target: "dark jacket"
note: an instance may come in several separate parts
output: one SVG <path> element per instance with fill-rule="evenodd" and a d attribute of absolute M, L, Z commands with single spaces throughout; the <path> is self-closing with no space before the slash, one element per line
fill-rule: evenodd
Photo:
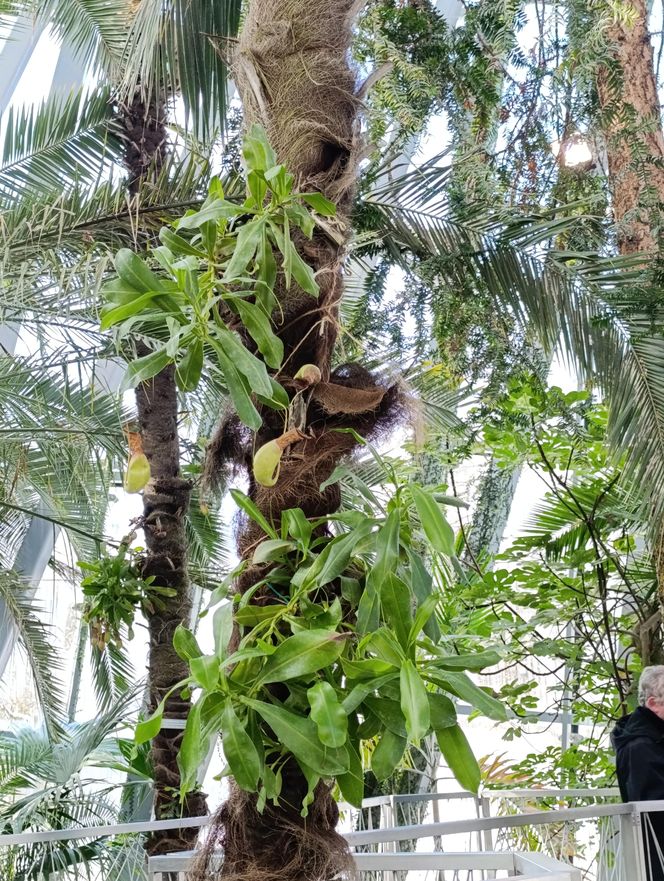
<path fill-rule="evenodd" d="M 618 783 L 623 801 L 664 800 L 664 721 L 646 707 L 639 706 L 635 711 L 619 720 L 611 735 L 611 741 L 616 753 L 616 763 Z M 664 868 L 659 858 L 657 844 L 664 852 L 664 812 L 653 812 L 643 824 L 646 861 L 649 865 L 648 877 L 654 881 L 664 881 Z"/>

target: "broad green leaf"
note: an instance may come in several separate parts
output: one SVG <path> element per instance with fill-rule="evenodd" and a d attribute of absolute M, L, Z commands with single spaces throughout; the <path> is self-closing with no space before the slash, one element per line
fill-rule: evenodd
<path fill-rule="evenodd" d="M 355 661 L 343 658 L 341 661 L 342 667 L 347 678 L 354 680 L 363 680 L 367 679 L 372 680 L 394 672 L 394 668 L 392 664 L 376 659 L 363 659 Z"/>
<path fill-rule="evenodd" d="M 232 488 L 230 494 L 235 502 L 250 518 L 256 522 L 267 535 L 274 539 L 278 539 L 278 535 L 275 529 L 271 526 L 252 500 L 246 495 L 239 490 Z"/>
<path fill-rule="evenodd" d="M 160 349 L 132 361 L 128 363 L 127 370 L 122 385 L 122 389 L 134 388 L 141 383 L 149 380 L 171 363 L 171 359 L 165 349 Z"/>
<path fill-rule="evenodd" d="M 382 585 L 386 578 L 396 572 L 399 559 L 400 511 L 397 507 L 390 513 L 382 526 L 376 534 L 375 539 L 376 554 L 375 561 L 366 581 L 374 586 L 379 593 L 382 589 Z"/>
<path fill-rule="evenodd" d="M 262 542 L 257 546 L 252 558 L 252 562 L 254 565 L 274 560 L 283 559 L 287 552 L 294 550 L 295 545 L 291 540 L 271 539 Z"/>
<path fill-rule="evenodd" d="M 419 610 L 428 598 L 432 595 L 433 587 L 433 580 L 431 575 L 427 570 L 422 557 L 411 549 L 407 549 L 410 573 L 410 581 L 418 607 L 418 613 L 416 617 L 417 629 L 415 639 L 421 630 L 437 644 L 441 636 L 440 630 L 433 612 L 433 606 L 430 614 L 418 618 Z"/>
<path fill-rule="evenodd" d="M 476 759 L 461 728 L 457 724 L 436 730 L 436 737 L 442 756 L 462 788 L 473 793 L 477 794 L 481 780 L 481 772 Z"/>
<path fill-rule="evenodd" d="M 266 171 L 271 168 L 277 165 L 277 159 L 276 154 L 270 144 L 264 128 L 259 123 L 254 123 L 245 135 L 243 140 L 242 151 L 245 162 L 248 170 Z"/>
<path fill-rule="evenodd" d="M 342 706 L 345 712 L 349 714 L 356 710 L 369 695 L 380 689 L 381 686 L 395 678 L 399 674 L 395 671 L 367 682 L 361 682 L 354 686 L 342 701 Z"/>
<path fill-rule="evenodd" d="M 437 666 L 447 670 L 464 670 L 479 671 L 499 663 L 500 657 L 497 652 L 490 650 L 481 652 L 437 657 L 433 662 Z"/>
<path fill-rule="evenodd" d="M 256 792 L 261 769 L 260 759 L 255 744 L 238 717 L 229 698 L 226 702 L 222 717 L 222 744 L 225 757 L 230 767 L 231 772 L 238 786 L 245 791 Z"/>
<path fill-rule="evenodd" d="M 334 631 L 320 630 L 301 631 L 286 639 L 267 660 L 260 677 L 260 683 L 265 684 L 284 681 L 309 675 L 334 662 L 342 652 L 346 643 L 345 636 Z"/>
<path fill-rule="evenodd" d="M 189 659 L 189 664 L 192 676 L 198 685 L 207 691 L 212 691 L 218 686 L 219 680 L 219 658 L 215 655 L 201 655 L 201 656 Z"/>
<path fill-rule="evenodd" d="M 400 668 L 405 656 L 404 651 L 392 632 L 387 627 L 381 627 L 370 633 L 366 638 L 366 643 L 363 641 L 365 648 L 377 656 L 381 660 Z"/>
<path fill-rule="evenodd" d="M 466 701 L 473 707 L 488 717 L 498 721 L 506 721 L 508 717 L 507 709 L 502 703 L 478 686 L 463 672 L 451 671 L 438 671 L 434 672 L 429 669 L 427 672 L 432 679 L 446 690 Z"/>
<path fill-rule="evenodd" d="M 441 694 L 433 693 L 428 693 L 431 726 L 434 731 L 456 724 L 457 718 L 456 710 L 452 701 L 447 697 Z"/>
<path fill-rule="evenodd" d="M 121 280 L 141 293 L 164 291 L 164 287 L 161 279 L 153 273 L 140 257 L 129 249 L 124 248 L 117 252 L 114 260 L 115 268 Z"/>
<path fill-rule="evenodd" d="M 401 708 L 406 720 L 406 726 L 410 740 L 417 745 L 430 729 L 430 713 L 427 692 L 424 684 L 412 661 L 406 659 L 402 666 L 400 674 Z"/>
<path fill-rule="evenodd" d="M 261 427 L 262 421 L 260 416 L 252 401 L 243 379 L 238 372 L 232 360 L 217 340 L 212 339 L 211 343 L 215 351 L 230 395 L 239 418 L 249 428 L 256 431 Z"/>
<path fill-rule="evenodd" d="M 136 744 L 142 744 L 152 739 L 159 733 L 162 723 L 165 704 L 165 699 L 163 699 L 149 718 L 139 722 L 136 727 L 134 740 Z"/>
<path fill-rule="evenodd" d="M 194 390 L 198 386 L 202 372 L 204 360 L 204 348 L 201 340 L 195 338 L 189 346 L 184 355 L 177 365 L 176 370 L 176 379 L 179 389 L 184 392 L 189 392 Z"/>
<path fill-rule="evenodd" d="M 347 735 L 347 717 L 338 700 L 335 689 L 327 682 L 322 681 L 307 690 L 307 696 L 311 710 L 311 717 L 317 726 L 319 738 L 324 745 L 332 747 L 340 747 L 345 743 Z"/>
<path fill-rule="evenodd" d="M 430 494 L 416 485 L 411 485 L 411 492 L 425 535 L 434 549 L 440 553 L 450 557 L 455 556 L 454 537 L 454 532 L 444 516 L 438 504 Z"/>
<path fill-rule="evenodd" d="M 371 768 L 374 774 L 379 781 L 384 780 L 392 774 L 401 761 L 407 742 L 405 737 L 400 736 L 389 730 L 385 730 L 372 754 L 371 763 Z"/>
<path fill-rule="evenodd" d="M 196 788 L 200 766 L 209 749 L 210 736 L 203 736 L 200 716 L 202 701 L 198 700 L 191 708 L 188 715 L 182 740 L 178 754 L 177 761 L 180 772 L 180 790 L 183 794 Z"/>
<path fill-rule="evenodd" d="M 187 255 L 194 256 L 200 259 L 205 259 L 206 255 L 203 251 L 191 244 L 188 240 L 174 232 L 169 227 L 162 227 L 159 234 L 159 237 L 163 244 L 171 250 L 176 255 Z"/>
<path fill-rule="evenodd" d="M 233 631 L 233 605 L 231 601 L 220 606 L 215 612 L 213 616 L 213 629 L 215 645 L 215 651 L 216 657 L 220 660 L 224 660 L 227 656 L 229 645 Z"/>
<path fill-rule="evenodd" d="M 255 254 L 262 241 L 264 230 L 265 222 L 261 217 L 250 221 L 242 226 L 238 233 L 233 254 L 224 274 L 224 281 L 230 281 L 242 275 Z"/>
<path fill-rule="evenodd" d="M 137 315 L 147 306 L 151 304 L 154 299 L 158 295 L 158 291 L 150 291 L 134 298 L 130 302 L 115 306 L 104 306 L 101 311 L 100 329 L 103 331 L 108 329 L 130 317 Z"/>
<path fill-rule="evenodd" d="M 407 736 L 406 721 L 400 705 L 397 701 L 389 699 L 381 695 L 377 697 L 369 696 L 365 699 L 364 704 L 380 721 L 387 729 L 404 738 Z"/>
<path fill-rule="evenodd" d="M 256 700 L 244 698 L 244 702 L 258 713 L 273 730 L 278 741 L 299 760 L 322 776 L 334 776 L 345 773 L 349 770 L 350 762 L 346 749 L 327 747 L 320 743 L 316 726 L 311 719 L 297 715 L 282 707 Z"/>
<path fill-rule="evenodd" d="M 321 216 L 334 216 L 336 213 L 336 205 L 321 194 L 317 192 L 307 193 L 299 194 L 302 199 Z"/>
<path fill-rule="evenodd" d="M 272 397 L 272 385 L 264 363 L 251 353 L 242 343 L 237 334 L 221 327 L 216 327 L 215 332 L 218 340 L 226 355 L 233 363 L 237 371 L 245 376 L 252 392 L 256 392 L 268 397 Z"/>
<path fill-rule="evenodd" d="M 381 585 L 380 598 L 384 619 L 392 629 L 402 647 L 407 650 L 409 644 L 410 630 L 412 623 L 412 616 L 411 595 L 408 585 L 391 572 L 386 575 Z"/>
<path fill-rule="evenodd" d="M 237 609 L 234 616 L 237 623 L 243 626 L 253 626 L 264 621 L 269 620 L 283 614 L 286 605 L 280 603 L 264 606 L 248 605 Z"/>
<path fill-rule="evenodd" d="M 378 628 L 380 621 L 380 595 L 373 582 L 367 581 L 358 605 L 356 629 L 361 636 L 372 632 Z"/>
<path fill-rule="evenodd" d="M 427 597 L 419 606 L 409 633 L 409 643 L 414 644 L 423 630 L 426 632 L 426 623 L 431 620 L 440 601 L 439 597 L 432 594 Z"/>
<path fill-rule="evenodd" d="M 178 624 L 173 637 L 173 645 L 175 650 L 180 657 L 185 660 L 189 660 L 192 658 L 201 656 L 203 653 L 199 646 L 193 633 L 181 624 Z"/>
<path fill-rule="evenodd" d="M 361 808 L 364 795 L 364 778 L 362 762 L 357 746 L 350 739 L 346 745 L 350 766 L 348 772 L 337 776 L 337 783 L 345 800 L 355 807 Z"/>
<path fill-rule="evenodd" d="M 308 570 L 303 581 L 303 586 L 308 588 L 315 585 L 321 587 L 339 577 L 346 569 L 359 542 L 371 532 L 373 525 L 372 521 L 367 518 L 364 522 L 350 532 L 338 537 L 327 543 L 322 551 Z"/>
<path fill-rule="evenodd" d="M 283 359 L 284 349 L 282 341 L 275 334 L 270 319 L 259 305 L 238 298 L 232 303 L 238 312 L 243 323 L 269 366 L 275 369 L 280 367 Z"/>
<path fill-rule="evenodd" d="M 315 279 L 314 270 L 301 257 L 290 239 L 288 239 L 286 246 L 289 252 L 290 269 L 293 277 L 302 290 L 317 298 L 320 291 L 319 286 Z"/>
<path fill-rule="evenodd" d="M 283 510 L 281 517 L 282 521 L 282 528 L 286 534 L 290 535 L 305 548 L 308 548 L 311 539 L 313 528 L 303 511 L 299 508 Z"/>
<path fill-rule="evenodd" d="M 198 211 L 183 217 L 177 222 L 176 229 L 196 229 L 204 224 L 212 221 L 216 222 L 222 219 L 228 219 L 246 213 L 246 209 L 237 204 L 229 202 L 223 199 L 215 199 L 202 208 Z"/>

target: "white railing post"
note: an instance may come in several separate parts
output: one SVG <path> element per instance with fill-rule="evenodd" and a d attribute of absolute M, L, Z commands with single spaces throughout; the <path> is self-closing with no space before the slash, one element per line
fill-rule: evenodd
<path fill-rule="evenodd" d="M 645 853 L 643 841 L 642 819 L 640 810 L 636 806 L 632 806 L 631 812 L 620 815 L 621 859 L 622 863 L 620 881 L 648 881 L 646 870 Z"/>

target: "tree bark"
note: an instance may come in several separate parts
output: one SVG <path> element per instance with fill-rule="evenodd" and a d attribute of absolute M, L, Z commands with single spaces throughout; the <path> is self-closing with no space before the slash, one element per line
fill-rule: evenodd
<path fill-rule="evenodd" d="M 147 615 L 149 635 L 148 662 L 148 710 L 152 713 L 169 690 L 189 674 L 188 665 L 174 651 L 173 636 L 178 624 L 191 625 L 192 600 L 188 576 L 185 525 L 192 485 L 180 476 L 180 451 L 178 431 L 178 404 L 174 368 L 170 367 L 136 389 L 136 401 L 142 446 L 150 464 L 151 478 L 144 491 L 142 525 L 145 537 L 146 554 L 142 573 L 145 578 L 152 576 L 157 585 L 176 589 L 176 596 L 164 598 L 163 606 Z M 137 88 L 133 101 L 118 109 L 125 140 L 125 164 L 129 173 L 127 187 L 133 199 L 140 200 L 141 188 L 159 173 L 167 153 L 166 104 L 159 95 L 147 97 Z M 198 791 L 189 793 L 182 804 L 179 796 L 180 776 L 177 759 L 184 730 L 168 727 L 171 720 L 186 720 L 192 703 L 175 692 L 166 702 L 163 727 L 151 743 L 150 757 L 154 775 L 154 815 L 156 819 L 171 819 L 181 816 L 199 816 L 207 813 L 205 795 Z M 156 832 L 148 841 L 147 852 L 156 854 L 192 848 L 197 840 L 198 828 Z M 137 354 L 147 354 L 147 347 Z"/>
<path fill-rule="evenodd" d="M 660 108 L 655 75 L 653 49 L 648 29 L 648 14 L 646 0 L 631 0 L 631 10 L 635 17 L 632 24 L 614 24 L 608 31 L 608 39 L 613 48 L 613 63 L 601 69 L 597 77 L 597 92 L 604 121 L 609 183 L 612 196 L 613 215 L 618 228 L 618 243 L 621 254 L 650 253 L 657 251 L 661 234 L 656 231 L 661 225 L 661 207 L 664 202 L 664 137 L 662 133 Z"/>

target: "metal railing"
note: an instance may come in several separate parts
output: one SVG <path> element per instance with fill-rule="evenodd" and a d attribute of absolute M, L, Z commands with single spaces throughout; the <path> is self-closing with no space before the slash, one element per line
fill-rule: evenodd
<path fill-rule="evenodd" d="M 483 792 L 479 798 L 460 793 L 385 796 L 367 800 L 360 811 L 345 806 L 342 829 L 355 854 L 363 881 L 473 881 L 510 876 L 563 881 L 651 881 L 664 876 L 664 856 L 657 830 L 664 842 L 664 802 L 615 803 L 616 790 L 508 790 Z M 92 862 L 99 859 L 99 869 L 80 874 L 63 872 L 47 876 L 62 881 L 83 876 L 98 881 L 119 877 L 116 868 L 122 864 L 125 878 L 157 880 L 164 871 L 170 881 L 183 881 L 182 871 L 191 855 L 177 854 L 153 859 L 173 861 L 168 865 L 163 862 L 145 862 L 142 846 L 145 834 L 154 830 L 192 826 L 205 827 L 209 817 L 194 818 L 0 835 L 0 878 L 14 876 L 2 868 L 10 857 L 20 860 L 27 853 L 51 865 L 58 848 L 78 847 Z M 425 822 L 406 823 L 401 808 L 419 802 Z M 445 820 L 440 817 L 462 815 L 465 810 L 467 818 Z M 108 860 L 116 869 L 108 872 Z"/>

